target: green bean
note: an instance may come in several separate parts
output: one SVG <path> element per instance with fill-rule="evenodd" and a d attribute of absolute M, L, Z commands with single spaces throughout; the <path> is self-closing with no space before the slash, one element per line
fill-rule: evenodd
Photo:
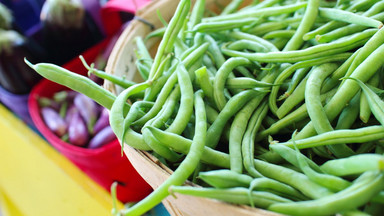
<path fill-rule="evenodd" d="M 149 71 L 152 65 L 153 61 L 153 60 L 142 38 L 143 37 L 136 37 L 135 39 L 137 50 L 136 55 L 137 59 L 136 63 L 139 63 L 138 66 L 138 70 L 140 74 L 144 80 L 147 80 L 149 75 Z M 139 67 L 140 64 L 141 67 Z"/>
<path fill-rule="evenodd" d="M 295 106 L 300 104 L 305 98 L 305 88 L 310 72 L 301 80 L 301 81 L 298 85 L 294 90 L 291 95 L 288 95 L 288 96 L 281 105 L 276 109 L 275 114 L 278 118 L 282 118 L 290 112 Z M 275 98 L 273 93 L 272 95 L 273 87 L 270 96 L 274 98 L 269 98 L 269 104 L 272 110 L 275 110 L 277 106 L 275 103 L 276 99 Z"/>
<path fill-rule="evenodd" d="M 250 10 L 254 10 L 264 8 L 270 7 L 280 2 L 278 1 L 280 0 L 267 0 L 261 1 L 255 0 L 253 1 L 258 3 L 251 4 L 247 7 L 246 7 L 239 11 Z"/>
<path fill-rule="evenodd" d="M 295 33 L 290 39 L 284 48 L 283 51 L 287 51 L 299 49 L 302 45 L 304 41 L 303 39 L 303 35 L 309 31 L 311 29 L 315 22 L 319 9 L 320 0 L 309 0 L 304 14 L 301 22 L 298 28 L 295 32 Z"/>
<path fill-rule="evenodd" d="M 242 141 L 247 128 L 247 124 L 249 119 L 250 119 L 253 112 L 257 107 L 260 103 L 260 99 L 257 97 L 255 97 L 246 104 L 244 106 L 235 116 L 230 128 L 229 143 L 229 151 L 231 168 L 230 169 L 235 172 L 242 173 L 243 169 L 243 160 L 241 146 Z"/>
<path fill-rule="evenodd" d="M 137 59 L 135 65 L 136 63 L 137 70 L 139 73 L 142 79 L 146 81 L 147 79 L 148 81 L 149 70 L 150 72 L 150 66 L 148 66 L 143 62 L 150 62 L 148 61 L 152 62 L 152 60 L 148 59 Z"/>
<path fill-rule="evenodd" d="M 311 31 L 303 35 L 303 40 L 307 41 L 314 38 L 318 35 L 325 33 L 331 30 L 339 28 L 344 26 L 348 24 L 345 23 L 336 21 L 331 21 L 323 25 L 318 28 Z"/>
<path fill-rule="evenodd" d="M 236 78 L 227 78 L 225 85 L 225 88 L 233 89 L 235 88 L 239 89 L 258 88 L 258 87 L 263 88 L 269 88 L 276 85 L 276 84 L 269 83 L 261 81 L 259 81 L 253 78 L 243 77 L 240 77 Z"/>
<path fill-rule="evenodd" d="M 165 159 L 170 162 L 174 162 L 179 161 L 179 160 L 182 156 L 176 153 L 167 147 L 163 145 L 161 145 L 161 143 L 156 140 L 148 130 L 148 129 L 144 127 L 142 130 L 142 136 L 144 141 L 155 153 L 159 155 Z"/>
<path fill-rule="evenodd" d="M 149 120 L 144 124 L 143 128 L 144 128 L 149 125 L 159 128 L 163 128 L 162 127 L 166 121 L 167 122 L 171 117 L 174 112 L 177 103 L 178 103 L 181 93 L 180 88 L 177 84 L 174 89 L 170 94 L 165 103 L 157 115 L 153 118 Z"/>
<path fill-rule="evenodd" d="M 210 44 L 208 48 L 208 52 L 211 53 L 212 57 L 217 68 L 221 67 L 224 63 L 226 60 L 220 49 L 220 48 L 215 40 L 211 35 L 207 34 L 205 36 L 205 40 Z"/>
<path fill-rule="evenodd" d="M 250 65 L 251 63 L 248 59 L 242 58 L 230 58 L 221 66 L 216 74 L 213 85 L 213 95 L 215 103 L 219 110 L 222 110 L 227 102 L 227 101 L 224 94 L 224 89 L 226 80 L 229 75 L 230 72 L 236 67 L 242 65 Z"/>
<path fill-rule="evenodd" d="M 250 183 L 252 182 L 253 178 L 248 175 L 239 173 L 231 170 L 224 169 L 220 169 L 218 170 L 214 170 L 202 172 L 199 173 L 199 178 L 200 178 L 207 183 L 212 186 L 216 188 L 223 188 L 242 187 L 249 187 Z"/>
<path fill-rule="evenodd" d="M 260 127 L 262 121 L 268 111 L 268 107 L 266 103 L 261 103 L 261 96 L 260 98 L 257 102 L 261 105 L 252 113 L 252 115 L 249 121 L 245 132 L 241 143 L 241 152 L 243 157 L 243 161 L 244 167 L 249 174 L 254 177 L 261 177 L 262 175 L 254 166 L 254 161 L 253 163 L 254 155 L 254 148 L 255 144 L 254 142 L 256 134 Z"/>
<path fill-rule="evenodd" d="M 292 63 L 315 58 L 322 57 L 320 56 L 342 53 L 363 45 L 371 36 L 378 31 L 374 29 L 370 29 L 359 33 L 357 33 L 348 37 L 344 40 L 340 40 L 325 44 L 322 44 L 301 50 L 290 51 L 280 52 L 258 53 L 246 53 L 232 50 L 228 49 L 224 46 L 222 49 L 223 53 L 232 57 L 242 57 L 247 58 L 252 61 L 269 62 L 285 62 Z"/>
<path fill-rule="evenodd" d="M 151 70 L 149 74 L 149 79 L 151 80 L 153 78 L 154 74 L 157 70 L 164 56 L 171 52 L 171 51 L 174 47 L 173 46 L 175 42 L 176 37 L 171 35 L 177 34 L 183 26 L 182 20 L 185 20 L 186 17 L 189 12 L 191 2 L 187 0 L 182 0 L 178 5 L 175 12 L 164 33 L 164 35 L 157 50 Z"/>
<path fill-rule="evenodd" d="M 134 82 L 111 74 L 107 73 L 104 71 L 94 68 L 94 64 L 91 64 L 91 66 L 87 64 L 83 56 L 79 56 L 80 59 L 84 66 L 88 71 L 88 76 L 90 76 L 92 74 L 102 79 L 107 80 L 113 83 L 114 84 L 121 86 L 119 87 L 127 88 L 137 83 Z"/>
<path fill-rule="evenodd" d="M 320 93 L 322 83 L 326 77 L 330 74 L 337 68 L 336 64 L 327 63 L 316 67 L 310 75 L 305 89 L 305 102 L 307 105 L 307 111 L 310 118 L 314 125 L 315 129 L 318 134 L 319 134 L 334 130 L 331 124 L 328 119 L 321 102 Z M 340 145 L 328 146 L 329 150 L 337 157 L 343 157 L 348 156 L 353 154 L 349 147 L 344 144 L 338 144 Z"/>
<path fill-rule="evenodd" d="M 161 109 L 166 100 L 166 99 L 172 90 L 175 85 L 177 81 L 177 73 L 174 72 L 166 81 L 157 98 L 156 99 L 155 103 L 151 110 L 142 117 L 134 122 L 133 123 L 134 126 L 143 126 L 147 121 L 155 116 Z"/>
<path fill-rule="evenodd" d="M 330 77 L 325 80 L 321 90 L 322 93 L 326 92 L 330 90 L 335 87 L 339 82 L 340 84 L 340 78 L 341 78 L 347 73 L 348 69 L 352 63 L 359 52 L 360 49 L 356 51 L 344 62 L 342 64 L 334 73 L 332 73 Z"/>
<path fill-rule="evenodd" d="M 297 149 L 296 150 L 296 155 L 298 163 L 300 168 L 306 176 L 307 176 L 313 181 L 325 187 L 326 187 L 335 192 L 337 192 L 345 189 L 351 185 L 351 182 L 350 182 L 339 177 L 323 173 L 318 172 L 312 169 L 308 163 L 308 159 Z"/>
<path fill-rule="evenodd" d="M 366 27 L 381 28 L 383 25 L 383 23 L 379 21 L 365 16 L 350 12 L 334 8 L 319 8 L 319 16 L 335 20 L 340 21 L 346 22 L 354 24 L 368 26 Z"/>
<path fill-rule="evenodd" d="M 336 130 L 341 129 L 347 129 L 351 127 L 357 118 L 359 113 L 359 105 L 360 93 L 357 93 L 351 100 L 349 104 L 344 108 L 342 112 L 341 112 L 335 127 Z"/>
<path fill-rule="evenodd" d="M 349 78 L 357 82 L 363 91 L 363 92 L 367 99 L 370 107 L 373 114 L 376 118 L 381 124 L 382 125 L 384 125 L 384 108 L 383 110 L 384 101 L 371 89 L 364 83 L 360 80 L 356 78 L 350 77 L 346 77 L 348 80 Z"/>
<path fill-rule="evenodd" d="M 351 186 L 339 192 L 329 196 L 320 198 L 315 200 L 303 201 L 286 204 L 281 203 L 272 205 L 267 209 L 274 211 L 285 214 L 296 215 L 308 215 L 313 214 L 330 215 L 335 214 L 341 211 L 350 210 L 357 208 L 370 200 L 379 191 L 384 188 L 384 175 L 381 173 L 376 173 L 370 177 L 354 183 Z"/>
<path fill-rule="evenodd" d="M 110 110 L 116 98 L 116 96 L 102 87 L 97 84 L 88 78 L 84 76 L 77 74 L 57 65 L 49 63 L 39 63 L 34 65 L 26 59 L 24 59 L 25 63 L 38 73 L 43 77 L 59 84 L 67 87 L 73 90 L 81 93 L 89 97 L 102 106 Z M 127 104 L 123 106 L 130 106 Z"/>
<path fill-rule="evenodd" d="M 259 191 L 253 191 L 249 197 L 249 190 L 246 188 L 239 188 L 241 187 L 225 189 L 209 188 L 201 188 L 189 186 L 172 186 L 170 189 L 172 193 L 178 193 L 195 196 L 198 196 L 220 200 L 231 203 L 238 204 L 250 204 L 252 201 L 256 207 L 265 208 L 275 203 L 283 203 L 287 202 L 289 203 L 293 201 L 281 197 L 269 192 Z"/>
<path fill-rule="evenodd" d="M 223 10 L 220 14 L 221 15 L 231 14 L 232 13 L 239 9 L 239 8 L 244 1 L 245 0 L 234 0 L 230 2 Z"/>
<path fill-rule="evenodd" d="M 278 21 L 280 20 L 266 22 L 259 25 L 251 26 L 246 26 L 241 29 L 244 32 L 246 32 L 253 35 L 265 37 L 263 36 L 271 32 L 276 31 L 283 30 L 289 28 L 293 28 L 294 25 L 299 25 L 299 24 L 302 19 L 301 17 L 294 17 L 292 18 L 288 18 L 284 20 L 284 22 Z"/>
<path fill-rule="evenodd" d="M 318 58 L 310 60 L 299 62 L 291 66 L 290 66 L 280 73 L 278 77 L 275 79 L 274 84 L 279 84 L 284 82 L 284 80 L 288 78 L 294 72 L 298 69 L 303 68 L 310 67 L 321 64 L 329 62 L 333 62 L 342 61 L 348 58 L 351 54 L 349 53 L 341 53 L 343 54 L 339 54 L 323 57 Z M 279 110 L 277 107 L 276 102 L 276 97 L 279 89 L 279 85 L 277 85 L 272 87 L 269 99 L 269 107 L 270 105 L 272 111 L 280 118 L 281 118 L 285 115 L 288 110 L 284 110 L 283 108 Z"/>
<path fill-rule="evenodd" d="M 206 103 L 206 104 L 207 120 L 209 124 L 212 124 L 217 118 L 219 114 L 217 110 L 209 105 L 209 104 Z"/>
<path fill-rule="evenodd" d="M 171 162 L 175 162 L 179 160 L 181 156 L 177 154 L 173 151 L 167 147 L 163 145 L 155 138 L 154 137 L 146 127 L 149 125 L 160 128 L 164 122 L 165 122 L 169 119 L 172 114 L 177 100 L 179 99 L 180 95 L 180 88 L 177 86 L 170 95 L 163 107 L 157 116 L 150 120 L 145 124 L 141 130 L 143 137 L 144 141 L 146 142 L 148 146 L 150 146 L 153 151 L 158 154 L 162 157 Z"/>
<path fill-rule="evenodd" d="M 194 5 L 192 9 L 191 14 L 188 21 L 187 26 L 188 31 L 186 37 L 189 46 L 192 46 L 193 41 L 190 39 L 193 38 L 194 34 L 194 33 L 190 31 L 198 24 L 200 23 L 202 19 L 204 14 L 206 0 L 197 0 Z"/>
<path fill-rule="evenodd" d="M 193 172 L 197 166 L 201 158 L 205 143 L 206 133 L 206 116 L 204 103 L 202 94 L 201 90 L 195 93 L 194 105 L 195 107 L 196 124 L 196 128 L 194 137 L 188 153 L 185 158 L 178 167 L 169 178 L 162 183 L 157 189 L 145 198 L 138 203 L 131 207 L 126 210 L 122 211 L 123 215 L 140 215 L 146 212 L 161 202 L 165 197 L 169 195 L 168 189 L 173 185 L 182 185 Z"/>
<path fill-rule="evenodd" d="M 359 89 L 358 85 L 352 80 L 345 80 L 344 84 L 340 86 L 337 92 L 328 103 L 324 107 L 328 117 L 330 121 L 334 120 L 335 118 L 341 111 L 350 100 L 356 93 Z M 363 81 L 366 81 L 372 77 L 373 75 L 384 62 L 381 57 L 384 52 L 384 45 L 381 45 L 368 56 L 354 71 L 351 76 L 352 77 L 359 79 Z M 298 140 L 306 137 L 314 132 L 313 125 L 314 124 L 310 123 L 297 135 Z M 370 42 L 375 43 L 378 41 L 371 41 L 372 38 L 377 38 L 376 35 L 371 38 L 364 47 L 371 44 Z M 360 50 L 359 54 L 366 53 L 366 50 Z M 367 49 L 371 49 L 370 45 Z M 383 32 L 384 34 L 384 29 L 379 35 Z"/>
<path fill-rule="evenodd" d="M 227 21 L 225 20 L 237 20 L 245 18 L 254 17 L 259 17 L 263 16 L 264 17 L 269 16 L 278 15 L 286 13 L 290 13 L 295 11 L 301 8 L 306 7 L 307 3 L 303 3 L 301 2 L 295 4 L 284 6 L 277 6 L 266 8 L 262 8 L 258 10 L 252 11 L 254 10 L 249 10 L 241 11 L 234 13 L 226 15 L 219 16 L 206 18 L 203 18 L 202 22 Z"/>
<path fill-rule="evenodd" d="M 272 31 L 268 33 L 267 33 L 262 37 L 265 39 L 282 38 L 290 38 L 295 34 L 296 30 L 275 30 L 277 31 Z"/>
<path fill-rule="evenodd" d="M 291 164 L 298 168 L 300 168 L 300 165 L 298 161 L 297 154 L 296 150 L 287 146 L 283 145 L 270 145 L 269 148 L 273 151 L 271 152 L 275 152 L 278 154 L 285 160 Z M 318 172 L 322 172 L 320 168 L 315 162 L 308 158 L 303 155 L 303 158 L 305 161 L 310 167 L 312 169 Z"/>
<path fill-rule="evenodd" d="M 251 50 L 255 52 L 268 52 L 268 50 L 264 45 L 254 41 L 243 39 L 241 40 L 239 40 L 232 43 L 228 46 L 229 49 L 238 50 Z"/>
<path fill-rule="evenodd" d="M 145 36 L 144 41 L 146 42 L 151 39 L 156 37 L 161 38 L 164 36 L 166 29 L 165 25 L 164 27 L 161 27 L 152 31 Z"/>
<path fill-rule="evenodd" d="M 291 95 L 294 90 L 304 78 L 307 75 L 311 68 L 300 68 L 296 70 L 292 76 L 291 80 L 288 85 L 288 87 L 284 93 L 284 94 L 279 97 L 278 100 L 280 101 L 285 99 Z"/>
<path fill-rule="evenodd" d="M 215 148 L 217 145 L 220 138 L 219 134 L 221 134 L 225 125 L 230 118 L 239 110 L 241 109 L 244 104 L 254 97 L 259 96 L 260 93 L 254 90 L 247 90 L 239 93 L 232 97 L 226 104 L 219 114 L 217 118 L 212 124 L 209 128 L 207 134 L 207 146 L 210 147 Z"/>
<path fill-rule="evenodd" d="M 274 179 L 281 182 L 286 184 L 298 190 L 307 197 L 315 199 L 328 196 L 334 194 L 330 190 L 318 184 L 313 182 L 305 175 L 301 173 L 285 167 L 266 162 L 258 159 L 254 159 L 255 168 L 263 175 L 269 178 Z"/>
<path fill-rule="evenodd" d="M 336 29 L 332 31 L 321 35 L 317 35 L 316 38 L 317 41 L 321 43 L 325 43 L 342 37 L 347 35 L 362 31 L 368 28 L 367 26 L 363 26 L 355 24 L 349 24 L 351 25 L 344 26 L 340 28 Z M 372 19 L 379 20 L 384 20 L 384 13 L 382 13 L 372 16 Z"/>
<path fill-rule="evenodd" d="M 157 128 L 150 126 L 146 127 L 149 129 L 156 139 L 160 141 L 163 145 L 167 146 L 175 151 L 180 153 L 187 154 L 193 141 L 182 136 L 164 131 L 160 130 Z M 204 163 L 212 165 L 223 168 L 230 168 L 230 162 L 229 155 L 225 153 L 215 150 L 206 146 L 204 149 L 203 154 L 201 160 Z"/>
<path fill-rule="evenodd" d="M 195 75 L 198 83 L 200 87 L 203 91 L 205 96 L 211 101 L 215 101 L 213 99 L 213 87 L 211 81 L 210 83 L 209 75 L 205 66 L 204 66 L 199 69 L 195 71 Z"/>
<path fill-rule="evenodd" d="M 249 186 L 250 192 L 256 190 L 268 191 L 280 196 L 288 198 L 292 200 L 305 200 L 309 199 L 307 197 L 303 195 L 295 189 L 290 186 L 269 178 L 261 177 L 262 178 L 257 178 L 253 179 Z M 253 206 L 252 204 L 251 202 L 251 206 Z"/>
<path fill-rule="evenodd" d="M 270 135 L 276 134 L 288 126 L 293 124 L 299 121 L 303 120 L 308 117 L 307 109 L 305 103 L 298 108 L 292 112 L 282 118 L 278 121 L 274 123 L 268 128 L 259 132 L 256 138 L 256 141 L 259 141 Z"/>
<path fill-rule="evenodd" d="M 376 126 L 369 126 L 361 128 L 355 129 L 344 129 L 336 130 L 324 133 L 306 138 L 296 140 L 296 144 L 299 149 L 303 149 L 315 147 L 320 146 L 341 144 L 344 143 L 363 143 L 378 140 L 384 138 L 383 130 L 384 132 L 384 127 L 374 125 Z M 278 143 L 280 145 L 285 145 L 293 148 L 293 144 L 292 141 Z"/>
<path fill-rule="evenodd" d="M 304 35 L 303 38 L 305 40 L 309 40 L 313 38 L 317 35 L 325 33 L 331 30 L 344 26 L 348 24 L 343 22 L 332 20 L 329 22 L 328 22 L 320 27 Z M 376 1 L 366 0 L 361 0 L 363 1 L 359 1 L 351 5 L 347 8 L 344 10 L 352 12 L 363 9 L 366 7 L 368 8 L 372 6 Z"/>
<path fill-rule="evenodd" d="M 151 149 L 145 143 L 140 135 L 136 133 L 126 126 L 125 112 L 124 107 L 126 102 L 130 96 L 145 89 L 149 87 L 148 81 L 143 83 L 139 83 L 128 88 L 121 92 L 114 102 L 111 108 L 109 120 L 111 125 L 112 129 L 118 138 L 120 138 L 121 144 L 126 143 L 135 148 L 143 150 Z"/>
<path fill-rule="evenodd" d="M 191 80 L 188 73 L 185 68 L 181 63 L 180 66 L 177 71 L 178 81 L 180 88 L 181 94 L 180 105 L 179 110 L 173 122 L 172 123 L 166 130 L 167 131 L 179 134 L 181 134 L 187 125 L 189 120 L 190 119 L 193 112 L 193 89 Z"/>
<path fill-rule="evenodd" d="M 264 46 L 266 49 L 272 52 L 276 52 L 279 51 L 271 42 L 255 35 L 250 34 L 239 31 L 232 31 L 225 34 L 229 37 L 239 40 L 245 39 L 248 40 L 253 41 Z"/>
<path fill-rule="evenodd" d="M 197 24 L 192 30 L 194 32 L 205 32 L 203 33 L 217 32 L 235 29 L 237 28 L 241 28 L 243 26 L 251 24 L 257 21 L 255 18 L 250 18 L 246 18 L 233 20 L 229 20 L 213 22 L 205 22 Z"/>
<path fill-rule="evenodd" d="M 371 113 L 371 109 L 366 95 L 365 94 L 361 94 L 360 103 L 360 118 L 364 123 L 368 123 Z M 377 73 L 366 83 L 371 86 L 376 87 L 379 85 L 380 79 L 379 73 Z"/>

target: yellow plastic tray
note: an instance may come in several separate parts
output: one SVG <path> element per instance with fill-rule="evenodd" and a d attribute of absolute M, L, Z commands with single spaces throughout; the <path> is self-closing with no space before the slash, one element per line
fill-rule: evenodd
<path fill-rule="evenodd" d="M 110 194 L 87 176 L 68 160 L 54 149 L 43 139 L 8 110 L 4 106 L 0 105 L 0 208 L 3 216 L 15 216 L 19 215 L 26 216 L 79 216 L 102 216 L 111 215 L 112 201 Z M 123 205 L 118 202 L 119 208 Z"/>

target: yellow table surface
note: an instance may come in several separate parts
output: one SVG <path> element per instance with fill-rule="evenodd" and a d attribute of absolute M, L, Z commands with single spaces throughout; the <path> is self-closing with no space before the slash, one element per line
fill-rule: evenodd
<path fill-rule="evenodd" d="M 100 216 L 111 215 L 112 203 L 112 199 L 109 193 L 88 177 L 67 159 L 59 153 L 37 134 L 20 120 L 12 113 L 0 104 L 0 208 L 3 212 L 3 216 L 49 216 Z M 118 203 L 120 208 L 123 205 Z"/>

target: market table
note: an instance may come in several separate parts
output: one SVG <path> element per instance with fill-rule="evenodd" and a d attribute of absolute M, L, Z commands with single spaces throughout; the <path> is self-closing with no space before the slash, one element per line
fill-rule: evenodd
<path fill-rule="evenodd" d="M 11 112 L 0 104 L 0 186 L 0 205 L 4 215 L 10 215 L 15 216 L 20 215 L 27 216 L 40 215 L 38 216 L 50 215 L 63 216 L 72 215 L 70 216 L 85 215 L 102 216 L 111 214 L 112 200 L 109 193 L 93 181 L 68 160 L 54 149 L 33 130 Z"/>

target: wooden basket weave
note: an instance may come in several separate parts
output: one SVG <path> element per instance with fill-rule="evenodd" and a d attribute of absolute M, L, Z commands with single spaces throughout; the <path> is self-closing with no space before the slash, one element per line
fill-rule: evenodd
<path fill-rule="evenodd" d="M 135 65 L 136 57 L 134 52 L 135 48 L 135 43 L 134 38 L 137 36 L 145 36 L 153 30 L 162 26 L 157 16 L 157 9 L 166 20 L 170 20 L 179 2 L 176 0 L 155 0 L 148 5 L 137 12 L 137 19 L 133 20 L 124 31 L 118 40 L 111 54 L 106 67 L 106 72 L 138 82 L 142 81 Z M 177 197 L 169 196 L 162 202 L 171 215 L 178 216 L 198 216 L 202 215 L 217 216 L 247 216 L 254 215 L 275 216 L 280 214 L 278 214 L 261 209 L 252 208 L 247 206 L 234 205 L 211 199 L 183 195 L 177 194 Z M 132 164 L 143 178 L 155 189 L 171 175 L 172 171 L 153 156 L 147 152 L 137 150 L 125 145 L 124 152 Z M 224 5 L 230 0 L 206 0 L 206 7 L 216 11 L 217 3 Z M 116 94 L 120 93 L 123 90 L 107 81 L 104 86 L 106 89 Z M 155 49 L 157 41 L 150 39 L 146 45 L 149 48 Z"/>

